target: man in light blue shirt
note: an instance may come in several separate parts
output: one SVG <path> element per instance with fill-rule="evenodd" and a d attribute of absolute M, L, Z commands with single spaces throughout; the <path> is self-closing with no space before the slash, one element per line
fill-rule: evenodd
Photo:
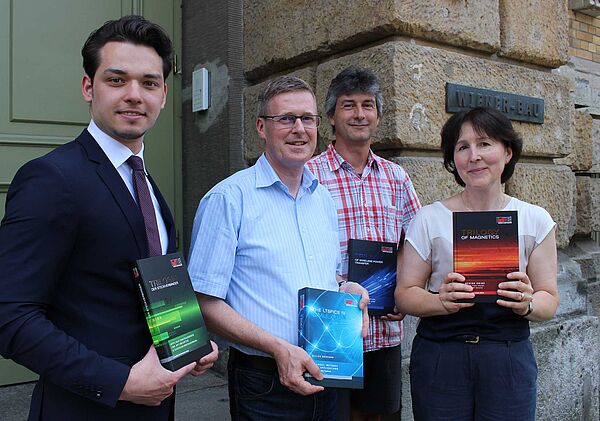
<path fill-rule="evenodd" d="M 259 111 L 256 125 L 259 136 L 265 141 L 265 152 L 253 167 L 240 171 L 215 186 L 201 201 L 195 218 L 189 262 L 190 274 L 209 329 L 230 342 L 229 378 L 230 410 L 233 419 L 331 419 L 335 417 L 335 390 L 309 384 L 302 376 L 306 372 L 321 380 L 321 372 L 306 352 L 297 346 L 297 291 L 306 286 L 329 290 L 338 290 L 336 270 L 340 260 L 336 208 L 330 194 L 304 166 L 315 150 L 320 119 L 317 114 L 315 97 L 311 88 L 301 79 L 285 76 L 270 82 L 259 98 Z M 367 293 L 359 284 L 347 283 L 340 290 L 364 295 L 360 306 L 365 310 L 364 335 L 368 324 L 366 312 Z"/>

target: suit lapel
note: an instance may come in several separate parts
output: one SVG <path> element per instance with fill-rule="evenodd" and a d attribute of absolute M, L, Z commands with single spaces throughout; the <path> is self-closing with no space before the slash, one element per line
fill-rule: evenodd
<path fill-rule="evenodd" d="M 122 179 L 119 174 L 103 151 L 86 129 L 77 139 L 86 151 L 89 160 L 93 162 L 97 163 L 97 173 L 108 189 L 111 193 L 128 222 L 136 242 L 140 256 L 144 257 L 148 257 L 148 249 L 143 218 L 142 214 Z"/>

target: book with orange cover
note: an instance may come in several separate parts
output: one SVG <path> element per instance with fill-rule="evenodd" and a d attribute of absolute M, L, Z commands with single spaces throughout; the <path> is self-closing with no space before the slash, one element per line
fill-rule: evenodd
<path fill-rule="evenodd" d="M 519 270 L 518 215 L 517 211 L 483 211 L 479 212 L 453 212 L 453 265 L 454 271 L 466 277 L 465 282 L 473 287 L 475 298 L 471 300 L 459 300 L 463 302 L 494 302 L 500 298 L 497 294 L 498 284 L 507 280 L 506 275 Z"/>

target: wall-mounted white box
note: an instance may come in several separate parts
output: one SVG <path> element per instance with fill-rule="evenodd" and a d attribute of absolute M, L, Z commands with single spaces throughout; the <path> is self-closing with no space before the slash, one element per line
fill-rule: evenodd
<path fill-rule="evenodd" d="M 192 74 L 192 112 L 207 110 L 209 107 L 209 71 L 205 68 L 196 69 Z"/>

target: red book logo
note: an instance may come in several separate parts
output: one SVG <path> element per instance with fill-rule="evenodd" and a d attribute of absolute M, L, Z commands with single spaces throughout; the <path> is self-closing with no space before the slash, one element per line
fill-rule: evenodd
<path fill-rule="evenodd" d="M 351 299 L 346 299 L 345 302 L 346 305 L 353 305 L 353 300 Z"/>
<path fill-rule="evenodd" d="M 383 246 L 382 245 L 381 250 L 383 253 L 387 253 L 389 254 L 393 253 L 393 247 L 389 246 Z"/>
<path fill-rule="evenodd" d="M 496 223 L 499 224 L 512 224 L 512 217 L 510 216 L 504 216 L 502 217 L 496 217 Z"/>
<path fill-rule="evenodd" d="M 182 265 L 182 263 L 181 258 L 170 259 L 170 263 L 173 268 L 181 267 Z"/>

